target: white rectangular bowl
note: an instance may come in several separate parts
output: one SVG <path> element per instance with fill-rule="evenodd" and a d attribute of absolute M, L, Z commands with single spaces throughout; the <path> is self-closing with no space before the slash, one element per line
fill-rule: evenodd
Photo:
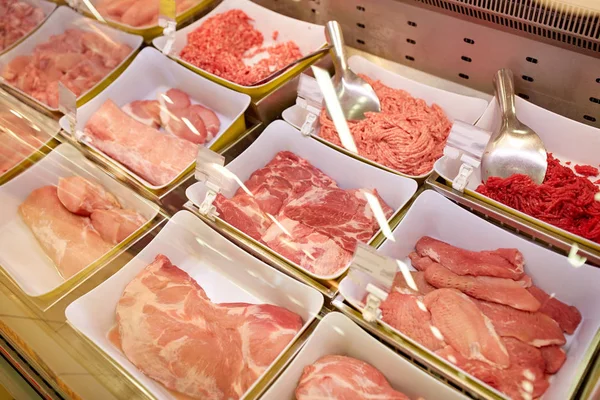
<path fill-rule="evenodd" d="M 87 91 L 81 94 L 77 99 L 80 99 L 92 92 L 102 83 L 125 63 L 135 53 L 142 43 L 143 39 L 139 36 L 123 32 L 83 16 L 70 8 L 66 6 L 60 6 L 50 16 L 43 25 L 11 50 L 0 56 L 0 67 L 3 68 L 11 62 L 15 57 L 32 54 L 35 47 L 40 44 L 47 42 L 52 35 L 58 35 L 63 33 L 68 29 L 78 29 L 95 32 L 102 34 L 114 41 L 120 43 L 129 45 L 132 50 L 128 56 L 105 77 L 95 85 Z M 46 104 L 42 103 L 23 91 L 9 84 L 5 84 L 28 98 L 45 109 L 54 112 L 59 111 L 58 108 L 53 108 Z"/>
<path fill-rule="evenodd" d="M 414 97 L 423 99 L 430 106 L 434 103 L 441 107 L 450 121 L 459 120 L 471 124 L 475 124 L 485 111 L 489 103 L 483 99 L 454 93 L 418 82 L 389 71 L 359 55 L 354 55 L 348 59 L 349 68 L 357 74 L 364 74 L 372 79 L 379 80 L 385 85 L 394 89 L 400 89 L 409 93 Z M 422 179 L 428 176 L 431 172 L 417 176 L 407 175 L 364 157 L 348 151 L 344 148 L 325 140 L 319 136 L 320 124 L 317 123 L 312 137 L 352 157 L 359 159 L 364 162 L 373 165 L 391 172 L 416 179 Z M 308 112 L 297 104 L 283 111 L 282 118 L 300 130 Z"/>
<path fill-rule="evenodd" d="M 157 98 L 157 94 L 164 92 L 171 88 L 178 88 L 190 95 L 193 103 L 197 103 L 213 110 L 217 115 L 221 123 L 219 133 L 204 146 L 210 147 L 221 138 L 244 113 L 250 104 L 250 97 L 226 88 L 200 76 L 171 60 L 155 49 L 149 47 L 142 50 L 123 73 L 117 78 L 100 94 L 77 110 L 77 119 L 76 130 L 83 132 L 87 122 L 106 100 L 111 99 L 119 108 L 135 100 L 153 100 Z M 182 174 L 162 186 L 153 185 L 127 167 L 105 155 L 106 159 L 118 168 L 122 169 L 136 180 L 152 190 L 159 190 L 169 185 Z M 60 124 L 63 130 L 70 132 L 70 126 L 67 117 L 63 116 L 60 120 Z M 101 154 L 103 153 L 91 144 L 85 144 Z M 186 170 L 194 163 L 187 165 Z"/>
<path fill-rule="evenodd" d="M 40 8 L 44 14 L 44 18 L 38 25 L 34 27 L 22 37 L 17 40 L 9 46 L 4 49 L 0 51 L 0 54 L 3 54 L 10 50 L 16 46 L 25 39 L 33 32 L 41 26 L 47 20 L 50 15 L 56 8 L 57 4 L 53 2 L 42 0 L 20 0 L 22 1 L 36 7 Z"/>
<path fill-rule="evenodd" d="M 572 120 L 535 105 L 517 96 L 516 103 L 517 117 L 536 132 L 543 141 L 547 151 L 552 153 L 557 158 L 564 162 L 571 161 L 571 169 L 576 164 L 587 164 L 598 168 L 600 164 L 600 129 Z M 600 251 L 600 244 L 594 242 L 516 210 L 475 191 L 481 182 L 481 168 L 476 168 L 470 178 L 465 193 L 481 199 L 495 206 L 575 241 Z M 501 118 L 496 98 L 494 98 L 485 112 L 476 125 L 491 132 L 495 131 L 500 128 Z M 434 170 L 448 182 L 452 182 L 458 173 L 461 162 L 448 159 L 444 156 L 435 163 Z M 592 177 L 592 181 L 600 178 L 600 177 Z"/>
<path fill-rule="evenodd" d="M 66 318 L 71 325 L 94 343 L 99 349 L 118 363 L 134 378 L 144 386 L 159 400 L 174 399 L 173 395 L 161 385 L 146 376 L 129 361 L 122 352 L 109 341 L 107 335 L 116 323 L 115 312 L 117 304 L 126 285 L 142 270 L 153 261 L 157 254 L 164 254 L 177 266 L 189 274 L 205 291 L 210 300 L 217 303 L 245 302 L 254 304 L 265 303 L 281 306 L 300 315 L 304 322 L 302 329 L 280 355 L 284 353 L 318 314 L 323 304 L 323 297 L 315 290 L 273 269 L 245 252 L 224 238 L 188 211 L 180 211 L 175 215 L 150 243 L 132 260 L 119 271 L 96 288 L 73 302 L 66 310 Z"/>
<path fill-rule="evenodd" d="M 386 378 L 393 388 L 403 393 L 412 399 L 431 399 L 458 400 L 467 399 L 464 395 L 437 380 L 378 341 L 341 313 L 333 312 L 326 315 L 319 323 L 316 329 L 298 354 L 264 395 L 261 400 L 295 400 L 295 391 L 305 367 L 311 365 L 321 358 L 327 355 L 342 355 L 355 358 L 368 363 L 379 370 Z"/>
<path fill-rule="evenodd" d="M 285 121 L 277 120 L 270 124 L 254 143 L 240 155 L 227 165 L 228 170 L 234 173 L 243 182 L 247 180 L 253 172 L 265 166 L 278 152 L 287 150 L 292 152 L 306 160 L 336 181 L 339 187 L 343 189 L 357 189 L 361 188 L 376 189 L 385 202 L 395 211 L 389 221 L 399 212 L 410 199 L 417 189 L 417 183 L 413 180 L 381 170 L 348 157 L 303 135 Z M 186 195 L 197 207 L 202 203 L 207 192 L 206 186 L 201 181 L 187 188 Z M 317 279 L 334 279 L 346 272 L 346 268 L 331 276 L 322 276 L 316 275 L 290 260 L 278 255 L 288 263 L 296 268 Z M 220 222 L 255 244 L 273 253 L 275 252 L 218 217 Z"/>
<path fill-rule="evenodd" d="M 474 251 L 491 250 L 498 248 L 517 248 L 522 252 L 525 262 L 525 272 L 533 278 L 534 284 L 567 304 L 577 307 L 582 314 L 583 320 L 573 335 L 567 335 L 567 343 L 564 347 L 567 353 L 567 360 L 560 371 L 550 379 L 551 385 L 543 397 L 544 400 L 565 400 L 576 385 L 575 377 L 583 370 L 583 364 L 594 349 L 590 349 L 600 328 L 600 310 L 597 306 L 600 302 L 600 269 L 587 265 L 577 268 L 571 267 L 567 258 L 535 244 L 489 223 L 464 209 L 432 190 L 427 190 L 418 197 L 406 215 L 393 232 L 396 242 L 387 241 L 380 247 L 379 252 L 387 256 L 404 261 L 410 266 L 408 254 L 413 251 L 416 243 L 422 236 L 430 236 L 458 247 Z M 340 294 L 354 306 L 362 310 L 362 301 L 366 294 L 366 290 L 347 278 L 340 283 Z M 380 320 L 381 325 L 386 326 L 446 364 L 453 365 Z M 482 382 L 476 380 L 489 389 L 499 393 Z"/>
<path fill-rule="evenodd" d="M 187 35 L 198 28 L 209 18 L 233 9 L 239 9 L 245 12 L 254 22 L 254 28 L 264 36 L 264 47 L 273 44 L 272 35 L 276 30 L 278 34 L 277 43 L 283 43 L 291 40 L 295 42 L 303 55 L 309 54 L 326 44 L 323 26 L 313 24 L 288 17 L 258 5 L 249 0 L 224 0 L 213 10 L 205 16 L 192 24 L 176 32 L 176 37 L 170 54 L 172 58 L 192 69 L 200 70 L 213 80 L 226 82 L 228 86 L 237 91 L 248 92 L 263 92 L 273 82 L 282 78 L 280 77 L 258 86 L 243 86 L 203 70 L 181 59 L 179 55 L 188 42 Z M 162 36 L 154 39 L 153 43 L 161 52 L 166 43 L 166 37 Z"/>
<path fill-rule="evenodd" d="M 30 296 L 41 296 L 57 289 L 71 280 L 88 272 L 86 267 L 66 281 L 59 273 L 55 265 L 42 249 L 33 234 L 18 214 L 18 207 L 29 195 L 34 190 L 47 185 L 58 185 L 58 178 L 78 175 L 98 182 L 118 198 L 123 207 L 137 211 L 150 222 L 158 213 L 158 206 L 144 199 L 125 186 L 110 177 L 69 144 L 61 144 L 39 162 L 14 179 L 0 187 L 0 252 L 0 264 L 25 293 Z"/>

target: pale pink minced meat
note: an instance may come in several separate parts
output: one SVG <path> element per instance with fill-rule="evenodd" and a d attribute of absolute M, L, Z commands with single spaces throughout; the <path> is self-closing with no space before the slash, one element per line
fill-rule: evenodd
<path fill-rule="evenodd" d="M 0 0 L 0 51 L 4 50 L 29 33 L 42 22 L 45 17 L 44 11 L 40 8 L 22 1 L 16 0 Z"/>
<path fill-rule="evenodd" d="M 180 57 L 184 60 L 208 72 L 241 85 L 249 85 L 266 77 L 302 56 L 298 46 L 292 41 L 276 44 L 272 46 L 264 46 L 264 37 L 254 26 L 254 21 L 245 13 L 237 8 L 209 18 L 197 29 L 188 34 L 188 44 L 181 50 Z M 250 64 L 250 59 L 263 52 L 268 53 L 269 56 L 252 65 L 245 65 L 244 59 Z M 274 32 L 271 39 L 275 40 L 279 35 Z"/>
<path fill-rule="evenodd" d="M 367 117 L 363 120 L 347 122 L 360 155 L 385 166 L 403 173 L 416 176 L 430 172 L 435 161 L 441 157 L 452 125 L 442 109 L 436 103 L 429 106 L 424 100 L 415 98 L 405 91 L 391 88 L 364 75 L 359 75 L 372 85 L 380 101 L 382 110 L 380 113 L 367 113 Z M 324 109 L 320 117 L 321 129 L 319 135 L 326 140 L 341 147 L 341 142 L 337 132 Z"/>

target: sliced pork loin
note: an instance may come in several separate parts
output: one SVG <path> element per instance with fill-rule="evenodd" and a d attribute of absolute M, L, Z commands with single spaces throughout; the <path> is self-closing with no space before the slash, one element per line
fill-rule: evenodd
<path fill-rule="evenodd" d="M 154 128 L 159 128 L 161 124 L 160 113 L 161 108 L 159 101 L 155 100 L 138 100 L 127 104 L 121 108 L 122 110 L 137 121 Z"/>
<path fill-rule="evenodd" d="M 103 186 L 79 176 L 74 176 L 65 178 L 59 178 L 57 193 L 60 200 L 66 209 L 73 213 L 84 216 L 88 216 L 95 210 L 109 210 L 121 207 L 118 201 L 111 193 L 107 192 Z"/>
<path fill-rule="evenodd" d="M 549 295 L 539 287 L 533 286 L 528 289 L 530 293 L 538 299 L 542 305 L 539 311 L 549 316 L 558 323 L 565 333 L 569 334 L 573 334 L 580 323 L 582 319 L 581 313 L 579 311 L 576 307 L 567 305 L 554 297 Z"/>

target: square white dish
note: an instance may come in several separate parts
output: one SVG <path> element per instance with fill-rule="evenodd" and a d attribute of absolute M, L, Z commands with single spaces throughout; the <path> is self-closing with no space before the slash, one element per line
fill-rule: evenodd
<path fill-rule="evenodd" d="M 102 84 L 113 76 L 131 57 L 135 53 L 142 43 L 142 37 L 120 31 L 116 29 L 83 16 L 70 8 L 66 6 L 60 6 L 51 15 L 43 25 L 12 49 L 0 56 L 0 65 L 3 68 L 11 62 L 15 57 L 25 55 L 31 55 L 36 46 L 48 41 L 50 36 L 64 33 L 68 29 L 78 29 L 100 33 L 112 40 L 119 43 L 126 44 L 132 49 L 129 55 L 106 76 L 90 89 L 79 96 L 78 100 L 92 93 Z M 5 84 L 45 109 L 54 112 L 59 111 L 58 108 L 54 108 L 35 99 L 32 96 L 9 84 Z"/>
<path fill-rule="evenodd" d="M 240 155 L 227 165 L 227 169 L 235 174 L 244 183 L 253 172 L 265 166 L 280 151 L 288 150 L 305 159 L 337 182 L 338 186 L 343 189 L 357 189 L 361 188 L 376 189 L 381 197 L 395 212 L 387 221 L 392 220 L 410 199 L 417 189 L 417 183 L 413 180 L 381 170 L 348 157 L 303 135 L 285 121 L 278 120 L 271 123 L 253 144 Z M 198 182 L 186 189 L 186 195 L 197 207 L 202 203 L 207 192 L 207 188 L 204 183 Z M 322 276 L 316 275 L 290 260 L 278 255 L 288 263 L 296 268 L 317 279 L 334 279 L 346 272 L 346 268 L 331 276 Z M 239 235 L 272 253 L 274 252 L 246 234 L 217 217 L 220 222 Z"/>
<path fill-rule="evenodd" d="M 570 397 L 583 370 L 582 365 L 588 362 L 593 350 L 600 327 L 600 310 L 596 307 L 600 302 L 600 293 L 597 289 L 600 284 L 600 269 L 587 265 L 577 268 L 571 267 L 567 258 L 528 241 L 489 223 L 464 209 L 432 190 L 427 190 L 418 197 L 401 222 L 393 232 L 396 242 L 386 241 L 378 250 L 381 254 L 410 263 L 408 256 L 421 236 L 430 236 L 461 248 L 476 251 L 500 248 L 518 248 L 523 255 L 525 262 L 525 270 L 533 279 L 534 284 L 567 304 L 577 307 L 581 313 L 583 320 L 573 335 L 567 335 L 567 344 L 563 347 L 567 353 L 567 359 L 561 370 L 550 379 L 550 387 L 543 396 L 543 400 L 562 400 Z M 366 290 L 347 278 L 340 283 L 340 294 L 356 308 L 362 309 L 362 301 L 366 294 Z M 378 321 L 382 324 L 448 365 L 450 364 L 403 334 L 385 323 Z M 495 390 L 480 381 L 479 382 L 490 390 Z"/>
<path fill-rule="evenodd" d="M 357 74 L 364 74 L 372 79 L 379 80 L 388 87 L 404 90 L 414 97 L 423 99 L 430 106 L 435 103 L 441 107 L 450 121 L 459 120 L 473 125 L 482 116 L 489 102 L 480 98 L 463 95 L 451 92 L 424 84 L 387 70 L 359 55 L 353 55 L 348 60 L 348 64 L 351 70 Z M 312 137 L 334 148 L 343 153 L 367 163 L 397 174 L 410 177 L 414 179 L 422 179 L 428 176 L 431 172 L 418 176 L 407 175 L 361 156 L 351 152 L 324 139 L 319 136 L 320 125 L 317 121 Z M 297 104 L 283 111 L 282 118 L 300 130 L 308 112 Z"/>
<path fill-rule="evenodd" d="M 10 50 L 17 45 L 22 41 L 27 38 L 30 34 L 40 27 L 46 21 L 50 15 L 56 8 L 57 4 L 53 2 L 42 0 L 20 0 L 22 1 L 36 7 L 40 8 L 44 12 L 44 17 L 37 26 L 33 27 L 30 31 L 7 47 L 2 50 L 0 50 L 0 54 L 3 54 Z"/>
<path fill-rule="evenodd" d="M 597 168 L 600 167 L 600 129 L 572 120 L 535 105 L 519 97 L 516 97 L 516 105 L 517 117 L 536 132 L 543 141 L 547 151 L 551 153 L 565 165 L 565 162 L 571 162 L 570 168 L 577 164 L 591 165 Z M 483 200 L 497 207 L 566 237 L 596 250 L 600 251 L 600 244 L 594 242 L 516 210 L 475 191 L 481 182 L 481 169 L 477 168 L 473 172 L 465 189 L 465 193 Z M 494 98 L 476 126 L 493 132 L 499 129 L 501 118 L 496 98 Z M 453 181 L 458 173 L 460 166 L 460 161 L 451 160 L 444 156 L 435 163 L 434 170 L 449 183 Z M 592 181 L 599 179 L 599 177 L 591 177 Z"/>
<path fill-rule="evenodd" d="M 68 144 L 61 144 L 39 162 L 14 179 L 0 187 L 0 203 L 2 207 L 0 211 L 0 264 L 11 277 L 28 296 L 41 296 L 58 289 L 63 285 L 89 272 L 87 267 L 66 281 L 60 275 L 55 265 L 42 249 L 32 233 L 18 214 L 18 207 L 29 195 L 34 190 L 47 185 L 57 185 L 59 178 L 76 175 L 91 179 L 101 184 L 108 191 L 115 195 L 124 208 L 134 209 L 150 222 L 158 213 L 158 206 L 144 199 L 125 186 L 110 177 L 72 146 Z"/>
<path fill-rule="evenodd" d="M 323 26 L 309 23 L 282 15 L 259 5 L 249 0 L 224 0 L 213 10 L 205 16 L 192 24 L 176 32 L 176 37 L 171 52 L 171 57 L 187 67 L 231 88 L 254 96 L 265 94 L 276 86 L 275 82 L 280 83 L 289 78 L 301 66 L 307 64 L 305 62 L 270 81 L 258 86 L 244 86 L 225 79 L 201 69 L 185 61 L 178 56 L 187 44 L 187 35 L 198 28 L 209 18 L 233 9 L 239 9 L 243 11 L 254 20 L 254 26 L 264 37 L 264 47 L 273 44 L 272 36 L 274 32 L 278 32 L 277 43 L 283 43 L 292 40 L 297 44 L 302 54 L 306 55 L 325 45 L 326 41 Z M 161 51 L 164 47 L 167 39 L 163 37 L 158 37 L 153 40 L 153 45 Z"/>
<path fill-rule="evenodd" d="M 155 100 L 158 93 L 166 92 L 169 88 L 178 88 L 186 92 L 191 98 L 193 103 L 197 103 L 213 110 L 217 115 L 221 123 L 219 131 L 215 137 L 204 145 L 210 148 L 221 146 L 222 138 L 226 140 L 228 136 L 238 133 L 240 122 L 243 124 L 244 113 L 250 104 L 250 97 L 221 86 L 196 74 L 173 61 L 155 49 L 149 47 L 142 50 L 123 73 L 118 77 L 101 93 L 92 100 L 77 109 L 77 119 L 76 130 L 83 132 L 87 122 L 106 100 L 111 99 L 119 108 L 135 100 Z M 128 168 L 117 161 L 104 154 L 94 146 L 86 143 L 91 148 L 96 152 L 102 154 L 107 161 L 126 172 L 136 180 L 152 190 L 159 190 L 169 185 L 185 172 L 183 171 L 170 182 L 159 186 L 153 185 Z M 69 133 L 70 127 L 68 118 L 64 115 L 60 120 L 60 124 L 63 130 Z M 187 166 L 186 170 L 192 166 L 193 162 Z"/>
<path fill-rule="evenodd" d="M 90 340 L 104 353 L 121 365 L 131 376 L 145 387 L 159 400 L 174 399 L 173 395 L 161 385 L 146 376 L 131 363 L 106 337 L 115 324 L 115 309 L 125 287 L 140 271 L 153 261 L 157 254 L 164 254 L 177 266 L 189 274 L 205 291 L 211 301 L 219 303 L 241 302 L 256 303 L 268 303 L 284 307 L 300 315 L 304 322 L 303 328 L 280 355 L 284 353 L 318 314 L 323 304 L 323 297 L 315 290 L 271 268 L 228 241 L 188 211 L 180 211 L 172 217 L 168 223 L 148 245 L 132 260 L 119 271 L 96 288 L 73 302 L 66 310 L 67 321 L 76 329 Z"/>
<path fill-rule="evenodd" d="M 263 396 L 262 400 L 292 400 L 296 398 L 294 394 L 304 368 L 326 355 L 342 355 L 355 358 L 368 363 L 379 370 L 386 378 L 393 388 L 403 393 L 412 399 L 436 399 L 453 400 L 468 399 L 464 395 L 437 380 L 378 341 L 341 313 L 333 312 L 326 315 L 319 323 L 314 332 L 297 355 L 269 389 Z"/>

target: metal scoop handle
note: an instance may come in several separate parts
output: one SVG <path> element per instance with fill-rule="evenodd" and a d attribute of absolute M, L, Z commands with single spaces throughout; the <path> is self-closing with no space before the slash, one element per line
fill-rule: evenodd
<path fill-rule="evenodd" d="M 334 82 L 339 82 L 344 74 L 345 76 L 348 70 L 348 67 L 344 40 L 340 24 L 336 21 L 329 21 L 326 25 L 325 33 L 327 41 L 332 47 L 331 56 L 335 68 L 336 74 L 334 78 Z"/>
<path fill-rule="evenodd" d="M 514 120 L 516 116 L 515 100 L 514 96 L 515 92 L 514 87 L 513 72 L 509 69 L 499 69 L 495 75 L 493 80 L 499 107 L 502 114 L 503 121 L 505 122 Z"/>

